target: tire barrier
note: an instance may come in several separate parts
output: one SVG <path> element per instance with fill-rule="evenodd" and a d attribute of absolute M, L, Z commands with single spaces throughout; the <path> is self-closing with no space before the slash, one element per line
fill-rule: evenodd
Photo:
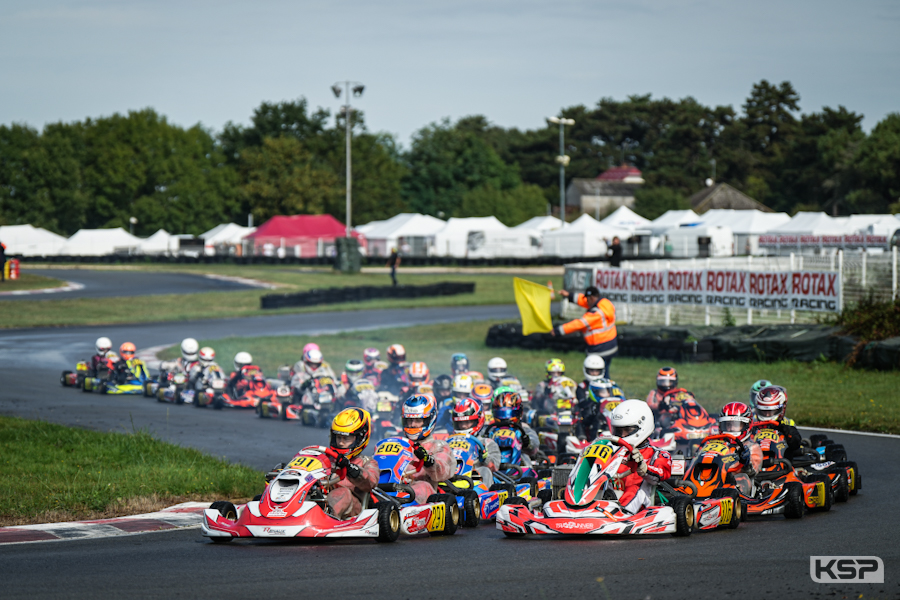
<path fill-rule="evenodd" d="M 663 327 L 618 325 L 618 357 L 650 358 L 670 362 L 704 362 L 715 361 L 770 362 L 785 360 L 808 362 L 819 360 L 846 362 L 860 343 L 856 338 L 840 335 L 838 328 L 818 324 L 788 325 L 748 325 L 733 327 L 680 326 Z M 585 351 L 582 335 L 554 336 L 547 334 L 521 335 L 521 322 L 494 325 L 488 331 L 486 341 L 488 347 L 516 347 L 547 352 Z M 883 341 L 869 343 L 856 351 L 853 366 L 883 370 L 900 369 L 900 338 L 891 338 Z"/>
<path fill-rule="evenodd" d="M 414 298 L 444 296 L 474 293 L 476 284 L 472 282 L 442 282 L 434 284 L 417 286 L 409 285 L 379 286 L 336 287 L 310 290 L 306 292 L 282 294 L 269 294 L 261 297 L 261 308 L 268 309 L 291 307 L 302 307 L 389 298 Z"/>

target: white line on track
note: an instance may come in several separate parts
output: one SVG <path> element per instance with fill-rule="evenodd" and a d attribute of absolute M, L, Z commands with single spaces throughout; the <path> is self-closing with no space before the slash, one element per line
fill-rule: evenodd
<path fill-rule="evenodd" d="M 66 282 L 66 285 L 53 288 L 46 288 L 30 290 L 20 290 L 0 292 L 0 296 L 22 296 L 42 294 L 66 292 L 75 291 L 83 289 L 85 286 L 82 284 L 74 282 Z"/>

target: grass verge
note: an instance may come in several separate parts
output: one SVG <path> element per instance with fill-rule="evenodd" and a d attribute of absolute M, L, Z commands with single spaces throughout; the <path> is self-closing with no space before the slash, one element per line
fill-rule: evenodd
<path fill-rule="evenodd" d="M 64 286 L 65 282 L 57 279 L 29 273 L 20 273 L 18 279 L 14 280 L 6 280 L 0 284 L 0 292 L 52 288 Z"/>
<path fill-rule="evenodd" d="M 0 525 L 9 525 L 100 518 L 148 512 L 188 500 L 204 501 L 225 498 L 248 498 L 259 492 L 262 475 L 248 467 L 228 463 L 192 449 L 184 448 L 157 440 L 143 430 L 128 434 L 96 432 L 10 417 L 0 417 Z"/>
<path fill-rule="evenodd" d="M 403 300 L 388 299 L 359 302 L 351 300 L 341 304 L 291 309 L 261 310 L 260 297 L 273 291 L 266 290 L 202 293 L 188 295 L 161 295 L 129 297 L 127 302 L 99 301 L 89 298 L 54 299 L 37 302 L 17 302 L 4 305 L 4 317 L 0 328 L 154 322 L 269 315 L 275 314 L 369 309 L 510 304 L 514 302 L 513 275 L 432 274 L 400 275 L 401 284 L 423 285 L 444 281 L 476 281 L 475 294 Z M 305 271 L 280 267 L 240 268 L 230 265 L 211 265 L 214 269 L 196 269 L 197 273 L 211 272 L 233 276 L 232 269 L 242 276 L 285 285 L 277 293 L 308 290 L 318 288 L 390 284 L 386 275 L 367 274 L 345 275 L 328 271 Z M 559 290 L 561 276 L 524 277 L 544 285 L 550 279 Z"/>
<path fill-rule="evenodd" d="M 784 361 L 775 363 L 724 362 L 675 365 L 679 373 L 679 384 L 695 393 L 700 401 L 710 412 L 717 411 L 727 402 L 747 400 L 750 386 L 758 379 L 768 379 L 787 388 L 790 399 L 788 415 L 802 425 L 879 432 L 900 433 L 900 373 L 854 370 L 835 363 L 805 363 Z M 381 349 L 383 356 L 388 344 L 401 343 L 406 347 L 409 359 L 426 361 L 434 375 L 449 372 L 450 355 L 455 352 L 467 352 L 473 370 L 485 371 L 488 358 L 500 355 L 508 361 L 511 372 L 532 388 L 543 376 L 545 363 L 550 354 L 518 349 L 495 349 L 486 347 L 484 340 L 490 322 L 443 324 L 345 333 L 302 338 L 289 336 L 203 340 L 200 345 L 213 345 L 222 364 L 230 367 L 231 359 L 238 351 L 246 350 L 252 354 L 256 363 L 273 375 L 280 364 L 293 364 L 301 355 L 303 345 L 313 339 L 321 346 L 326 358 L 339 373 L 346 359 L 361 358 L 363 348 L 371 346 Z M 615 358 L 612 364 L 612 376 L 632 398 L 644 398 L 655 385 L 655 374 L 664 363 L 649 359 Z M 584 354 L 571 352 L 558 355 L 566 362 L 568 374 L 579 381 Z M 178 347 L 165 351 L 164 356 L 174 358 Z"/>

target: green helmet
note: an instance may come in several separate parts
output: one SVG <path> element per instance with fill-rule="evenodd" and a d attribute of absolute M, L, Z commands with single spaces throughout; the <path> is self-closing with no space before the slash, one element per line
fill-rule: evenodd
<path fill-rule="evenodd" d="M 768 380 L 761 379 L 763 380 L 759 380 L 752 385 L 749 396 L 749 403 L 751 408 L 755 410 L 756 404 L 757 395 L 762 389 L 766 387 L 773 386 L 774 384 Z"/>
<path fill-rule="evenodd" d="M 516 392 L 513 388 L 509 386 L 499 386 L 493 393 L 493 398 L 497 398 L 500 394 L 512 392 Z"/>

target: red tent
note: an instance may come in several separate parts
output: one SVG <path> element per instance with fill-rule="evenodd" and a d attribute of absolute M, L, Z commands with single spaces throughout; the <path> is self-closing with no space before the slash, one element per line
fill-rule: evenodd
<path fill-rule="evenodd" d="M 326 215 L 309 215 L 275 216 L 264 223 L 252 234 L 246 237 L 253 245 L 253 254 L 274 255 L 281 247 L 286 255 L 306 257 L 331 255 L 333 251 L 334 239 L 345 236 L 346 232 L 345 226 L 332 216 Z M 351 233 L 364 245 L 364 238 L 355 232 Z"/>

